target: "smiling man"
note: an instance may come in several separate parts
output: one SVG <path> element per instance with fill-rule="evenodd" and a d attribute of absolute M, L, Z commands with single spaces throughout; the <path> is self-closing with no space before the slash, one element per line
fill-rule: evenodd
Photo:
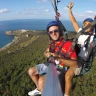
<path fill-rule="evenodd" d="M 70 41 L 65 41 L 63 37 L 63 31 L 61 27 L 60 22 L 56 21 L 54 21 L 50 22 L 47 26 L 47 33 L 50 39 L 50 44 L 49 46 L 44 53 L 44 56 L 48 58 L 51 56 L 54 58 L 55 58 L 55 60 L 57 71 L 60 71 L 61 73 L 61 69 L 63 71 L 65 78 L 65 91 L 64 89 L 65 93 L 64 96 L 69 96 L 69 92 L 72 85 L 72 80 L 74 76 L 75 75 L 79 75 L 79 74 L 81 70 L 81 68 L 78 68 L 77 58 L 75 50 L 71 50 L 73 49 L 71 48 L 72 42 Z M 45 79 L 48 68 L 48 65 L 47 65 L 43 63 L 44 64 L 38 64 L 33 67 L 29 68 L 28 73 L 32 80 L 36 85 L 37 88 L 34 90 L 29 92 L 28 95 L 32 95 L 41 94 L 42 92 Z"/>

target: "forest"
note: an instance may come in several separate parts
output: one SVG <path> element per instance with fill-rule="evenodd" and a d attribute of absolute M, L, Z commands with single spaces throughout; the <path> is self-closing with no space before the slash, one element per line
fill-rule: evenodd
<path fill-rule="evenodd" d="M 27 93 L 35 88 L 35 84 L 31 81 L 31 79 L 27 73 L 28 69 L 36 64 L 38 64 L 46 61 L 46 59 L 43 55 L 43 53 L 48 46 L 49 42 L 49 39 L 47 35 L 40 35 L 35 41 L 24 47 L 20 47 L 20 45 L 23 41 L 23 43 L 31 39 L 32 37 L 25 38 L 21 40 L 18 44 L 14 44 L 14 46 L 9 46 L 11 47 L 7 49 L 0 52 L 0 96 L 28 96 Z M 95 57 L 93 64 L 92 68 L 91 68 L 90 72 L 85 75 L 77 77 L 76 76 L 73 80 L 73 85 L 74 85 L 71 91 L 70 96 L 96 96 L 96 59 Z"/>

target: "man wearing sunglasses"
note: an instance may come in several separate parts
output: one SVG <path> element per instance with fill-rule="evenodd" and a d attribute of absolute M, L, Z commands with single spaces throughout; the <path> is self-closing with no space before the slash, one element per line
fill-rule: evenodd
<path fill-rule="evenodd" d="M 94 30 L 94 26 L 91 27 L 86 30 L 85 29 L 85 33 L 79 36 L 78 41 L 77 43 L 81 45 L 81 50 L 79 54 L 77 55 L 83 57 L 83 58 L 85 61 L 87 57 L 86 53 L 87 55 L 86 50 L 86 48 L 84 46 L 85 42 L 89 36 L 90 38 L 90 44 L 92 42 L 94 38 L 94 33 L 93 35 Z M 78 33 L 82 28 L 80 28 L 72 12 L 72 8 L 74 4 L 73 5 L 73 1 L 72 3 L 71 1 L 69 6 L 66 7 L 68 7 L 69 15 L 71 21 L 76 32 Z M 83 27 L 82 25 L 83 28 L 89 25 L 93 22 L 93 19 L 89 18 L 86 18 L 83 22 Z"/>
<path fill-rule="evenodd" d="M 49 46 L 44 53 L 44 56 L 48 58 L 51 56 L 53 56 L 55 58 L 55 62 L 57 65 L 57 70 L 60 70 L 58 71 L 62 70 L 65 74 L 64 77 L 65 75 L 65 91 L 64 89 L 65 93 L 64 96 L 69 96 L 69 92 L 72 84 L 72 80 L 74 75 L 78 75 L 80 72 L 81 68 L 78 68 L 77 58 L 75 50 L 71 50 L 73 49 L 71 48 L 72 42 L 70 41 L 65 41 L 63 37 L 63 32 L 61 27 L 60 22 L 56 21 L 54 21 L 50 22 L 47 26 L 47 33 L 50 39 L 50 44 Z M 47 65 L 43 63 L 44 64 L 39 64 L 34 66 L 36 67 L 29 68 L 28 73 L 33 81 L 36 85 L 37 88 L 34 90 L 28 93 L 28 95 L 33 95 L 37 93 L 37 94 L 41 94 L 41 93 L 43 89 L 44 82 L 45 76 L 42 75 L 45 75 L 47 72 L 48 67 Z M 66 71 L 66 68 L 70 68 L 68 69 Z"/>
<path fill-rule="evenodd" d="M 86 62 L 87 58 L 88 53 L 86 52 L 89 52 L 85 50 L 87 49 L 85 45 L 85 41 L 89 38 L 90 38 L 90 43 L 93 41 L 94 37 L 93 30 L 94 32 L 94 27 L 95 26 L 91 27 L 86 30 L 85 29 L 85 33 L 79 36 L 77 44 L 78 43 L 80 46 L 80 51 L 78 55 L 78 57 L 82 57 Z M 87 18 L 83 21 L 83 25 L 82 28 L 80 28 L 72 12 L 72 8 L 74 4 L 72 3 L 74 2 L 70 2 L 69 6 L 66 7 L 68 7 L 69 15 L 71 21 L 75 30 L 77 33 L 81 31 L 82 29 L 83 28 L 89 25 L 93 22 L 93 19 L 89 18 Z M 71 85 L 70 88 L 71 90 Z"/>
<path fill-rule="evenodd" d="M 72 10 L 73 5 L 74 7 L 74 3 L 72 2 L 71 1 L 69 6 L 66 7 L 68 7 L 69 15 L 71 21 L 76 32 L 79 32 L 81 29 L 78 24 L 74 16 Z M 89 18 L 86 18 L 83 22 L 83 27 L 82 25 L 83 28 L 89 25 L 93 22 L 93 19 Z M 94 31 L 94 26 L 89 28 L 84 32 L 89 32 L 89 33 Z"/>

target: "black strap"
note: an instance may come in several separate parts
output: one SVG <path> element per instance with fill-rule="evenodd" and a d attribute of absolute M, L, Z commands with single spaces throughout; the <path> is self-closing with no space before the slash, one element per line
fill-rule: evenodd
<path fill-rule="evenodd" d="M 96 23 L 94 27 L 95 27 L 94 30 L 95 28 L 95 36 L 96 36 Z M 94 20 L 96 20 L 96 16 L 95 15 Z"/>
<path fill-rule="evenodd" d="M 89 35 L 87 39 L 85 40 L 84 44 L 86 48 L 87 50 L 90 43 L 90 37 L 93 35 Z"/>
<path fill-rule="evenodd" d="M 50 45 L 49 51 L 53 53 L 55 52 L 55 41 L 52 41 Z"/>
<path fill-rule="evenodd" d="M 60 52 L 65 42 L 63 39 L 61 46 L 60 44 L 58 51 L 55 53 L 58 55 L 62 53 Z"/>
<path fill-rule="evenodd" d="M 59 50 L 55 53 L 57 54 L 67 58 L 70 58 L 70 56 L 74 50 L 71 49 L 71 45 L 69 48 L 67 52 L 68 53 L 63 53 L 61 52 L 63 45 L 67 42 L 63 40 L 62 44 L 59 46 Z"/>
<path fill-rule="evenodd" d="M 61 0 L 54 0 L 54 4 L 52 1 L 53 0 L 50 0 L 56 14 L 55 19 L 56 17 L 56 22 L 57 20 L 60 24 L 60 28 L 61 26 L 60 30 L 61 28 L 62 32 L 66 32 L 67 31 L 65 27 L 59 19 L 60 15 L 60 12 L 59 14 L 57 6 L 60 1 Z M 65 34 L 64 35 L 65 40 L 69 39 L 68 38 L 68 34 L 67 33 Z M 66 35 L 67 35 L 67 36 L 66 37 Z"/>
<path fill-rule="evenodd" d="M 94 47 L 95 39 L 95 35 L 93 39 L 93 40 L 90 44 L 90 46 L 87 46 L 90 48 L 87 48 L 88 52 L 87 61 L 89 60 L 91 53 Z"/>
<path fill-rule="evenodd" d="M 78 32 L 73 40 L 72 45 L 72 49 L 74 49 L 78 39 L 81 34 L 85 33 L 85 29 L 86 30 L 91 27 L 95 25 L 96 23 L 96 18 L 92 23 L 84 28 L 79 32 Z"/>

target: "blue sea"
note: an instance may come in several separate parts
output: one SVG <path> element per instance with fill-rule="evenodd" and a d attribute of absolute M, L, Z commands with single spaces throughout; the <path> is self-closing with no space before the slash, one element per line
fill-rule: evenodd
<path fill-rule="evenodd" d="M 19 20 L 12 20 L 0 21 L 0 48 L 1 48 L 12 41 L 14 38 L 14 36 L 9 36 L 4 33 L 7 31 L 16 30 L 20 29 L 35 30 L 46 30 L 46 25 L 51 21 L 53 20 L 49 19 L 21 19 Z M 64 25 L 68 31 L 74 31 L 74 27 L 73 29 L 71 22 L 68 20 L 61 20 L 61 21 Z"/>

